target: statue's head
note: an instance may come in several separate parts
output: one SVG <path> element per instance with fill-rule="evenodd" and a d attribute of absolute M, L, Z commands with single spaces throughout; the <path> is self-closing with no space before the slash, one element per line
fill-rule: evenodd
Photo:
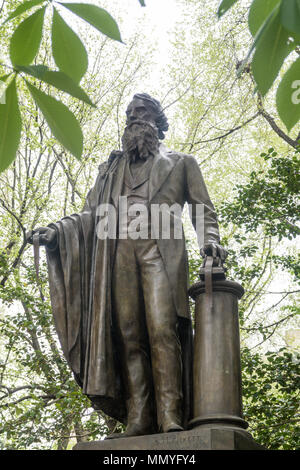
<path fill-rule="evenodd" d="M 126 113 L 127 117 L 126 123 L 127 125 L 137 120 L 146 121 L 151 123 L 157 127 L 158 131 L 158 135 L 159 139 L 164 139 L 165 135 L 164 134 L 168 129 L 169 125 L 165 114 L 160 103 L 149 95 L 145 93 L 135 94 L 132 100 L 128 106 Z"/>

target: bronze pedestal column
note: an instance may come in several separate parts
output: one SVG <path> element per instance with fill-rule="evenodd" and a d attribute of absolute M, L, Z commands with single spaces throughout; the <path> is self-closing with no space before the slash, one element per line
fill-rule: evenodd
<path fill-rule="evenodd" d="M 189 293 L 196 303 L 195 310 L 194 369 L 193 373 L 194 387 L 194 399 L 193 418 L 190 423 L 190 427 L 194 428 L 200 426 L 236 427 L 244 429 L 249 425 L 243 418 L 242 403 L 239 326 L 238 311 L 238 301 L 244 293 L 243 287 L 234 281 L 226 280 L 224 275 L 222 280 L 215 280 L 212 275 L 212 286 L 211 299 L 209 299 L 204 280 L 196 283 L 191 287 Z"/>

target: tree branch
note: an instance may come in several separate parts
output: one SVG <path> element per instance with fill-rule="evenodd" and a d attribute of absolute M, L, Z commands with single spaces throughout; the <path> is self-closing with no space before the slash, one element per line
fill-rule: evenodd
<path fill-rule="evenodd" d="M 258 112 L 246 121 L 240 125 L 232 129 L 231 129 L 224 134 L 221 135 L 210 139 L 202 140 L 195 142 L 193 144 L 189 142 L 183 143 L 179 143 L 182 145 L 197 145 L 199 144 L 211 142 L 223 139 L 230 135 L 231 134 L 244 127 L 250 122 L 254 120 L 255 118 L 259 116 L 260 112 Z"/>
<path fill-rule="evenodd" d="M 295 313 L 293 313 L 288 315 L 282 319 L 269 325 L 258 327 L 251 327 L 247 328 L 245 327 L 241 327 L 242 330 L 249 331 L 258 331 L 267 329 L 272 327 L 275 326 L 277 327 L 278 325 L 286 320 L 291 317 L 295 316 Z"/>
<path fill-rule="evenodd" d="M 294 148 L 297 148 L 299 145 L 300 132 L 298 136 L 295 141 L 287 135 L 276 123 L 274 118 L 266 111 L 263 105 L 262 97 L 259 92 L 258 94 L 257 92 L 258 100 L 258 106 L 259 112 L 269 124 L 276 134 Z"/>

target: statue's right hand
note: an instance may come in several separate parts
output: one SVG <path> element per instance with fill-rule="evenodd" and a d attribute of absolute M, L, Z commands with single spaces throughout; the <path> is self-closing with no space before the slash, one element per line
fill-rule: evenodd
<path fill-rule="evenodd" d="M 26 239 L 28 243 L 33 244 L 33 235 L 37 233 L 39 234 L 39 244 L 42 245 L 52 245 L 55 243 L 56 239 L 56 230 L 50 227 L 41 227 L 26 233 Z"/>

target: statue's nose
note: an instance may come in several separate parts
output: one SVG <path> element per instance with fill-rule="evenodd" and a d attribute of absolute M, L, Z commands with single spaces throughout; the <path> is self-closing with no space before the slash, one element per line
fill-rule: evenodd
<path fill-rule="evenodd" d="M 129 116 L 128 116 L 130 121 L 133 121 L 137 119 L 136 113 L 134 111 L 134 110 L 130 112 Z"/>

